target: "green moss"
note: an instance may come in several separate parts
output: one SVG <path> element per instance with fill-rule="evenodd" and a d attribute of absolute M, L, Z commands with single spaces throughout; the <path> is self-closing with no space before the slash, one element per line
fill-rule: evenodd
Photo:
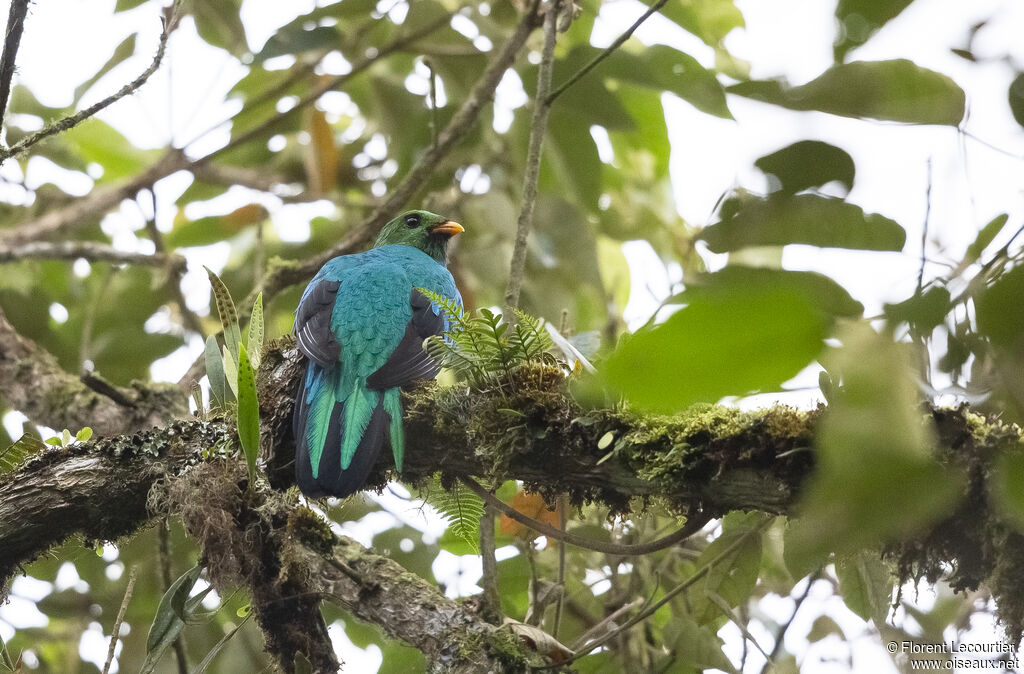
<path fill-rule="evenodd" d="M 295 506 L 289 515 L 287 526 L 287 534 L 301 542 L 311 549 L 323 555 L 330 555 L 336 539 L 328 524 L 314 512 L 305 506 Z"/>

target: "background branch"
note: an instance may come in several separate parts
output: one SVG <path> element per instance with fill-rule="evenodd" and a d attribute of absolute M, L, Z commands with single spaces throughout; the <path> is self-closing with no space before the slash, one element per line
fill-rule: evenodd
<path fill-rule="evenodd" d="M 147 254 L 118 250 L 109 245 L 92 241 L 58 241 L 54 242 L 42 241 L 27 242 L 19 245 L 10 245 L 0 241 L 0 263 L 30 259 L 41 260 L 61 260 L 72 261 L 83 258 L 91 262 L 107 262 L 117 264 L 125 264 L 163 268 L 176 275 L 184 272 L 187 265 L 186 259 L 178 255 L 161 253 Z"/>
<path fill-rule="evenodd" d="M 16 58 L 24 28 L 24 22 L 27 15 L 29 0 L 12 0 L 11 2 L 2 57 L 0 57 L 0 131 L 3 127 L 16 63 Z"/>
<path fill-rule="evenodd" d="M 169 11 L 163 18 L 163 29 L 160 36 L 157 51 L 149 67 L 134 80 L 124 86 L 117 92 L 79 112 L 47 125 L 40 130 L 27 136 L 9 148 L 0 148 L 0 163 L 25 151 L 39 142 L 53 135 L 70 129 L 117 101 L 133 93 L 142 86 L 159 67 L 164 56 L 167 40 L 177 23 L 177 8 L 180 0 L 176 0 Z"/>
<path fill-rule="evenodd" d="M 90 388 L 78 378 L 66 372 L 52 355 L 16 332 L 0 308 L 0 381 L 4 382 L 1 393 L 7 405 L 24 413 L 34 421 L 51 426 L 75 429 L 91 426 L 97 434 L 108 435 L 161 425 L 175 415 L 186 413 L 185 401 L 176 388 L 168 386 L 137 386 L 118 390 L 123 399 L 131 402 L 131 407 L 120 404 Z"/>
<path fill-rule="evenodd" d="M 550 107 L 547 99 L 552 75 L 554 50 L 556 42 L 559 0 L 548 0 L 544 15 L 544 46 L 539 67 L 533 115 L 524 177 L 522 205 L 518 218 L 508 282 L 504 298 L 506 320 L 511 320 L 511 309 L 518 306 L 523 275 L 525 271 L 527 241 L 532 224 L 538 189 L 541 155 Z"/>

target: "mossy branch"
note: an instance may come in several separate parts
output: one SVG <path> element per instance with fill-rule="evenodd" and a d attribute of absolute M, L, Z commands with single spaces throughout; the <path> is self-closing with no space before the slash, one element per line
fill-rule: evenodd
<path fill-rule="evenodd" d="M 675 417 L 656 417 L 613 410 L 582 410 L 567 394 L 561 374 L 540 377 L 527 366 L 516 371 L 516 394 L 501 396 L 431 385 L 409 392 L 405 400 L 409 446 L 403 479 L 416 483 L 441 472 L 446 483 L 464 476 L 516 478 L 553 500 L 563 493 L 576 505 L 595 502 L 623 514 L 655 501 L 673 510 L 718 515 L 736 509 L 788 514 L 813 467 L 812 437 L 819 414 L 777 407 L 750 413 L 708 405 Z M 245 522 L 245 517 L 196 517 L 194 507 L 209 508 L 211 499 L 225 499 L 224 513 L 255 510 L 259 503 L 276 503 L 267 527 L 272 537 L 298 509 L 279 492 L 293 484 L 291 417 L 294 388 L 303 364 L 293 345 L 284 340 L 267 348 L 259 372 L 263 454 L 272 487 L 248 490 L 242 460 L 233 455 L 204 460 L 204 449 L 233 446 L 233 422 L 226 419 L 180 421 L 155 429 L 47 451 L 17 470 L 0 476 L 0 582 L 7 583 L 22 565 L 74 534 L 107 541 L 130 534 L 156 518 L 178 513 L 198 540 L 229 544 L 228 521 Z M 987 469 L 999 452 L 1022 446 L 1019 429 L 960 410 L 931 410 L 938 431 L 937 458 L 969 470 L 971 487 L 959 512 L 915 538 L 890 547 L 887 553 L 905 575 L 938 573 L 951 562 L 957 569 L 957 586 L 966 588 L 985 581 L 998 598 L 1000 616 L 1019 617 L 1015 578 L 1019 578 L 1024 538 L 985 509 Z M 290 567 L 284 547 L 277 551 L 283 569 L 308 568 L 308 554 L 335 560 L 361 578 L 360 607 L 365 604 L 379 580 L 360 572 L 363 550 L 325 537 L 319 553 L 305 549 L 291 552 L 306 561 Z M 241 578 L 265 603 L 296 588 L 243 567 L 225 571 L 224 578 Z M 322 591 L 326 584 L 356 582 L 325 560 L 312 577 L 297 579 L 308 591 Z M 400 638 L 409 627 L 390 622 L 384 612 L 364 615 Z M 393 467 L 383 459 L 372 472 L 370 487 L 383 487 Z M 235 487 L 203 482 L 169 495 L 175 485 L 200 480 L 230 480 Z M 221 557 L 245 564 L 263 559 L 236 552 Z M 477 616 L 460 612 L 449 615 L 460 625 Z M 355 585 L 333 586 L 342 597 L 356 591 Z M 338 557 L 343 548 L 359 559 Z"/>

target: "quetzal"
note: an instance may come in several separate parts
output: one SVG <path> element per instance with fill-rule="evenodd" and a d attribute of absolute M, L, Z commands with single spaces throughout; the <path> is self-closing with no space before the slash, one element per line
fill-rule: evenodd
<path fill-rule="evenodd" d="M 446 264 L 447 246 L 451 237 L 464 231 L 462 225 L 424 210 L 406 212 L 385 225 L 370 251 L 336 257 L 327 262 L 309 283 L 298 305 L 294 327 L 299 350 L 310 360 L 297 394 L 293 422 L 296 445 L 296 478 L 301 491 L 311 497 L 329 496 L 344 497 L 360 489 L 386 441 L 391 445 L 396 469 L 401 470 L 404 450 L 400 388 L 416 380 L 434 378 L 441 368 L 422 346 L 427 337 L 444 333 L 448 322 L 443 312 L 416 288 L 424 288 L 451 299 L 461 308 L 462 300 Z"/>

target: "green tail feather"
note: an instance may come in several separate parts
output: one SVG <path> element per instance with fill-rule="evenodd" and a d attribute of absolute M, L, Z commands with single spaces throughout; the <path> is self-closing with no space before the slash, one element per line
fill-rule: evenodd
<path fill-rule="evenodd" d="M 337 400 L 337 386 L 335 374 L 319 371 L 309 385 L 307 401 L 310 406 L 307 415 L 307 424 L 306 437 L 310 455 L 312 475 L 316 479 L 319 475 L 320 461 L 329 427 L 331 415 Z"/>
<path fill-rule="evenodd" d="M 396 470 L 401 472 L 404 455 L 404 435 L 402 423 L 402 411 L 400 393 L 398 387 L 384 391 L 383 403 L 384 409 L 388 414 L 390 419 L 390 438 Z"/>
<path fill-rule="evenodd" d="M 348 468 L 363 436 L 374 410 L 380 402 L 380 393 L 365 389 L 365 381 L 361 378 L 356 380 L 352 391 L 345 401 L 345 422 L 340 455 L 341 470 Z"/>

